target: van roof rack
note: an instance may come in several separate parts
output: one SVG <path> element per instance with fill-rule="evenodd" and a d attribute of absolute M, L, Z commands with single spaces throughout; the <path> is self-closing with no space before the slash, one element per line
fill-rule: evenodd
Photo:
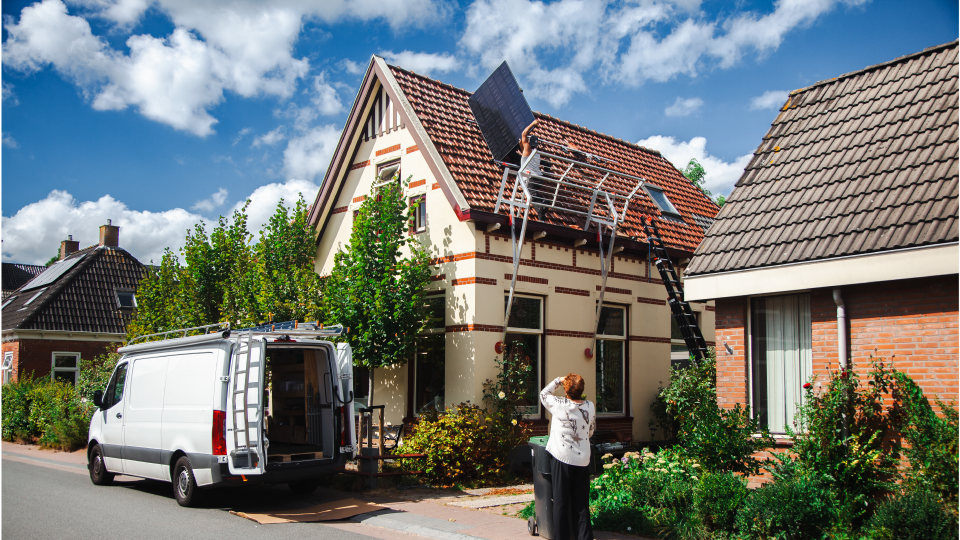
<path fill-rule="evenodd" d="M 318 322 L 310 322 L 288 321 L 276 323 L 270 323 L 257 326 L 239 329 L 231 329 L 231 322 L 226 321 L 218 323 L 194 327 L 184 328 L 157 333 L 138 336 L 128 342 L 127 346 L 149 341 L 160 341 L 190 337 L 207 336 L 219 333 L 221 338 L 228 338 L 232 332 L 256 335 L 272 335 L 309 338 L 338 337 L 348 333 L 349 329 L 339 325 L 324 325 Z"/>

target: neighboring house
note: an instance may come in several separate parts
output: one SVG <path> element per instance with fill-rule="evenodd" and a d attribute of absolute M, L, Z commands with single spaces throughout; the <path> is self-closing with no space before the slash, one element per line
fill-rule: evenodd
<path fill-rule="evenodd" d="M 118 245 L 119 227 L 108 224 L 100 227 L 100 242 L 96 245 L 80 250 L 78 242 L 68 239 L 61 243 L 60 259 L 3 301 L 2 309 L 3 381 L 18 380 L 24 376 L 45 377 L 75 382 L 81 358 L 92 358 L 116 348 L 126 338 L 126 326 L 135 313 L 137 287 L 145 272 L 143 264 Z"/>
<path fill-rule="evenodd" d="M 2 299 L 4 300 L 20 287 L 34 278 L 44 271 L 46 267 L 42 265 L 33 265 L 14 263 L 8 263 L 4 262 L 2 265 Z"/>
<path fill-rule="evenodd" d="M 952 42 L 818 83 L 791 93 L 686 271 L 686 298 L 700 301 L 715 300 L 719 400 L 726 406 L 747 403 L 775 433 L 783 433 L 803 396 L 802 386 L 814 375 L 820 381 L 849 362 L 861 377 L 870 369 L 869 356 L 882 357 L 915 379 L 927 394 L 950 400 L 958 391 L 958 103 L 958 45 Z"/>
<path fill-rule="evenodd" d="M 373 56 L 310 215 L 310 223 L 319 230 L 316 270 L 322 275 L 330 274 L 336 252 L 349 242 L 355 212 L 376 185 L 397 175 L 411 180 L 405 194 L 411 202 L 422 201 L 410 231 L 434 256 L 435 272 L 427 300 L 441 323 L 425 335 L 414 360 L 399 368 L 377 370 L 374 398 L 387 406 L 388 421 L 412 420 L 424 407 L 482 402 L 484 381 L 496 378 L 495 347 L 503 332 L 505 301 L 513 273 L 510 227 L 506 211 L 493 212 L 504 169 L 494 162 L 467 103 L 471 93 L 387 64 Z M 581 150 L 606 159 L 604 166 L 645 178 L 675 206 L 662 211 L 644 190 L 635 198 L 615 244 L 624 250 L 615 254 L 604 302 L 604 328 L 598 340 L 596 358 L 588 358 L 584 349 L 591 348 L 601 272 L 596 231 L 587 233 L 555 213 L 529 222 L 507 342 L 525 344 L 536 391 L 554 378 L 574 371 L 585 377 L 587 398 L 600 403 L 599 428 L 623 438 L 648 438 L 649 408 L 659 386 L 668 380 L 671 355 L 688 356 L 682 340 L 671 339 L 671 314 L 665 302 L 667 294 L 655 267 L 648 264 L 641 214 L 657 220 L 676 263 L 689 259 L 719 208 L 659 153 L 540 113 L 535 135 L 553 141 L 572 140 Z M 713 341 L 713 309 L 704 303 L 695 305 L 707 341 Z M 535 398 L 527 410 L 537 429 L 546 431 L 546 417 Z M 366 376 L 358 372 L 357 396 L 364 401 Z"/>

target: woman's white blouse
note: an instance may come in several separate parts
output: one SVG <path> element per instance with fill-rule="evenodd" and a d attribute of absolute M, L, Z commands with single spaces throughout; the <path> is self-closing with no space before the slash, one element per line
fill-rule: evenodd
<path fill-rule="evenodd" d="M 550 435 L 546 450 L 557 459 L 570 465 L 579 466 L 587 466 L 590 461 L 591 451 L 589 439 L 595 431 L 595 405 L 591 402 L 586 400 L 581 403 L 577 403 L 566 398 L 553 395 L 562 378 L 558 377 L 547 385 L 540 393 L 540 398 L 543 405 L 552 415 Z"/>

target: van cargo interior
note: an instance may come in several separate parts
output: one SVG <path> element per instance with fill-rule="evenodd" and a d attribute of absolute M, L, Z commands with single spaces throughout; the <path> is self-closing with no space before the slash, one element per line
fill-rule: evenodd
<path fill-rule="evenodd" d="M 330 361 L 326 349 L 267 345 L 267 379 L 268 383 L 267 412 L 268 463 L 322 459 L 333 457 L 333 394 Z"/>

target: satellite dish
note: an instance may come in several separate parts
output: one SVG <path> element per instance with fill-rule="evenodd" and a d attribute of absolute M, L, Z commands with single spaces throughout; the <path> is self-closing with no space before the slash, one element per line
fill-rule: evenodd
<path fill-rule="evenodd" d="M 516 148 L 523 131 L 535 118 L 515 78 L 505 60 L 484 82 L 468 100 L 469 105 L 483 135 L 485 141 L 494 159 L 502 161 Z"/>

